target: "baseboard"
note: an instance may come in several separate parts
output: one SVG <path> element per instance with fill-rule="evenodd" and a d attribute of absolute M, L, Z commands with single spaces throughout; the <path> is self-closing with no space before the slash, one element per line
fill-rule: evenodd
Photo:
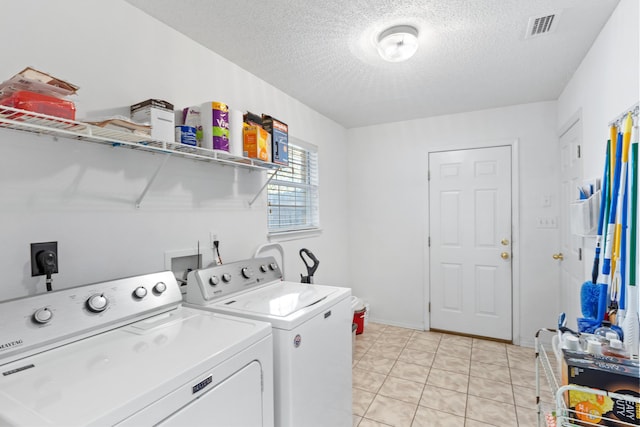
<path fill-rule="evenodd" d="M 369 320 L 370 322 L 392 326 L 423 331 L 425 330 L 423 324 L 416 324 L 406 323 L 391 321 L 374 317 L 371 317 Z"/>

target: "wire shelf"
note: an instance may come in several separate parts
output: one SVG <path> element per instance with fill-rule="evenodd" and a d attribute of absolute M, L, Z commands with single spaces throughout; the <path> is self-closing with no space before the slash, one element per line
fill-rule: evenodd
<path fill-rule="evenodd" d="M 572 391 L 584 393 L 589 395 L 612 398 L 620 402 L 624 402 L 628 407 L 633 408 L 633 416 L 635 419 L 635 408 L 636 404 L 640 404 L 640 398 L 632 395 L 608 392 L 603 390 L 573 385 L 567 385 L 559 388 L 556 393 L 556 403 L 557 409 L 556 416 L 557 424 L 563 426 L 574 426 L 578 427 L 595 426 L 599 427 L 603 425 L 624 427 L 629 426 L 631 427 L 639 425 L 637 424 L 601 415 L 578 411 L 572 408 L 567 408 L 565 401 L 565 393 Z"/>
<path fill-rule="evenodd" d="M 567 407 L 567 397 L 570 391 L 583 393 L 596 399 L 606 397 L 622 402 L 633 408 L 640 403 L 640 398 L 632 395 L 615 393 L 588 387 L 573 385 L 564 385 L 560 386 L 557 380 L 560 376 L 557 357 L 553 350 L 549 351 L 540 339 L 545 335 L 554 334 L 550 337 L 556 337 L 557 330 L 544 328 L 537 331 L 535 338 L 536 362 L 536 384 L 538 412 L 538 426 L 545 425 L 549 427 L 554 426 L 576 427 L 599 426 L 605 425 L 612 426 L 638 426 L 636 424 L 608 417 L 604 415 L 583 412 Z M 543 403 L 540 398 L 540 384 L 541 374 L 546 378 L 552 395 L 555 400 L 555 405 L 552 410 L 543 407 Z M 555 362 L 551 361 L 550 353 Z"/>
<path fill-rule="evenodd" d="M 272 163 L 244 157 L 235 156 L 225 152 L 200 148 L 172 142 L 157 141 L 145 136 L 101 127 L 80 122 L 46 115 L 0 105 L 0 128 L 4 128 L 85 141 L 89 142 L 150 152 L 168 154 L 191 159 L 235 166 L 249 169 L 270 170 L 278 170 L 280 166 Z"/>

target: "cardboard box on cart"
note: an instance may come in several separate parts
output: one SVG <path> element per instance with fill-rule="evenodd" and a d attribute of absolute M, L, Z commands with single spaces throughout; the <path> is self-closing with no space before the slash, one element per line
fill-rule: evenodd
<path fill-rule="evenodd" d="M 640 369 L 637 365 L 629 363 L 617 363 L 596 358 L 588 354 L 563 350 L 563 364 L 562 375 L 563 385 L 569 384 L 597 389 L 615 393 L 640 397 Z M 622 426 L 623 424 L 605 419 L 618 420 L 634 425 L 640 425 L 640 404 L 635 404 L 626 400 L 579 391 L 570 390 L 565 397 L 568 407 L 576 412 L 576 416 L 579 420 L 599 425 Z"/>

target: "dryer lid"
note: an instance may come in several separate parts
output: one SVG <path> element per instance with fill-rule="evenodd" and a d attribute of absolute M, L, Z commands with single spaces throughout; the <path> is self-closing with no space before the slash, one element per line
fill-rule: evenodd
<path fill-rule="evenodd" d="M 206 372 L 226 377 L 232 375 L 232 371 L 222 367 L 231 359 L 271 334 L 271 328 L 268 323 L 230 317 L 195 309 L 181 307 L 176 310 L 21 359 L 2 366 L 0 378 L 0 421 L 13 425 L 116 425 L 129 416 L 190 382 L 196 387 Z"/>
<path fill-rule="evenodd" d="M 284 317 L 303 309 L 314 305 L 324 300 L 330 295 L 336 292 L 337 288 L 324 286 L 320 286 L 291 282 L 282 282 L 275 285 L 265 287 L 259 290 L 243 294 L 222 302 L 219 304 L 222 306 L 244 311 L 273 316 Z"/>

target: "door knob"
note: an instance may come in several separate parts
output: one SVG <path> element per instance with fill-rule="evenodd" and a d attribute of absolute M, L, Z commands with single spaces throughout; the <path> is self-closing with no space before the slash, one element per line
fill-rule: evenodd
<path fill-rule="evenodd" d="M 505 246 L 509 245 L 509 240 L 505 238 L 506 239 L 502 239 L 501 242 L 502 245 Z"/>
<path fill-rule="evenodd" d="M 562 261 L 564 258 L 562 253 L 556 253 L 558 254 L 553 254 L 552 257 L 554 260 L 558 260 Z"/>
<path fill-rule="evenodd" d="M 507 260 L 509 257 L 509 253 L 507 252 L 502 252 L 500 255 L 502 259 Z"/>

